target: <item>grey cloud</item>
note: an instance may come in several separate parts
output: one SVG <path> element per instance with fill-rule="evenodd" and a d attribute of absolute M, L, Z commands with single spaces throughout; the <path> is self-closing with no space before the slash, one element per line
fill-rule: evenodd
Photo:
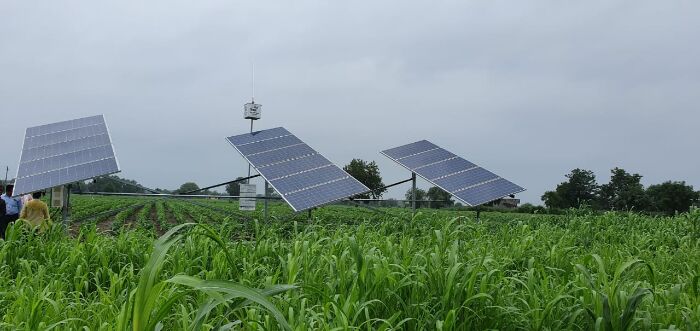
<path fill-rule="evenodd" d="M 263 104 L 263 119 L 255 124 L 258 129 L 284 125 L 335 162 L 344 164 L 354 157 L 377 160 L 387 183 L 410 175 L 377 153 L 382 149 L 427 138 L 529 189 L 520 196 L 526 201 L 539 203 L 541 193 L 563 180 L 563 175 L 576 166 L 593 170 L 604 183 L 611 167 L 620 166 L 643 175 L 647 184 L 669 180 L 685 180 L 700 188 L 697 125 L 700 115 L 697 109 L 700 78 L 697 13 L 700 7 L 696 2 L 617 1 L 557 2 L 457 1 L 421 2 L 404 1 L 319 3 L 311 2 L 148 1 L 100 2 L 67 1 L 58 3 L 6 2 L 0 5 L 0 103 L 7 136 L 0 148 L 1 161 L 16 169 L 24 127 L 99 113 L 107 116 L 125 177 L 133 178 L 147 186 L 173 188 L 190 179 L 207 185 L 245 174 L 247 166 L 224 140 L 225 136 L 248 131 L 248 123 L 242 119 L 242 104 L 250 99 L 250 63 L 256 63 L 256 100 Z M 401 197 L 407 186 L 390 191 L 393 197 Z"/>

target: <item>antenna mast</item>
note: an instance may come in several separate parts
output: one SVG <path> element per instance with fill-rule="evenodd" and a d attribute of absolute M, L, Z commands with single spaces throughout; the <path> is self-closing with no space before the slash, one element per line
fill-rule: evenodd
<path fill-rule="evenodd" d="M 254 99 L 255 89 L 254 66 L 251 62 L 251 102 L 244 105 L 244 119 L 250 119 L 250 132 L 253 133 L 253 125 L 254 121 L 261 118 L 261 109 L 262 105 L 256 104 Z M 251 167 L 249 163 L 248 172 L 248 177 L 250 177 Z"/>

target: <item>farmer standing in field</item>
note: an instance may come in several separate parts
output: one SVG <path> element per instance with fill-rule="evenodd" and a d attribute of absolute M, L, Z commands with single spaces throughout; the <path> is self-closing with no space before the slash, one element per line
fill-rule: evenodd
<path fill-rule="evenodd" d="M 50 226 L 50 216 L 47 204 L 41 200 L 43 192 L 36 192 L 32 194 L 32 199 L 23 207 L 20 215 L 20 219 L 26 222 L 34 229 L 38 229 L 39 233 L 41 233 Z"/>

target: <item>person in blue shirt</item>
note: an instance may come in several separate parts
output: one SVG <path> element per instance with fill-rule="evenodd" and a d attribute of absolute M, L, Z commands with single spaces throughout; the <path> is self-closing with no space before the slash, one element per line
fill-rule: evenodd
<path fill-rule="evenodd" d="M 6 192 L 0 196 L 0 197 L 5 203 L 5 214 L 0 225 L 0 234 L 4 240 L 5 231 L 8 225 L 14 222 L 19 218 L 19 214 L 22 208 L 21 201 L 19 198 L 12 198 L 13 191 L 14 185 L 6 185 Z"/>

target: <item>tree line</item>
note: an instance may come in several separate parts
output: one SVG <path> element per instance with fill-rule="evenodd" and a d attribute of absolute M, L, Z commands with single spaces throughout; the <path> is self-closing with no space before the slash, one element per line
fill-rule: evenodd
<path fill-rule="evenodd" d="M 355 196 L 358 199 L 381 199 L 383 195 L 387 190 L 383 181 L 378 167 L 375 161 L 370 162 L 360 159 L 352 159 L 349 164 L 344 166 L 343 170 L 372 190 L 368 193 Z M 421 207 L 440 208 L 453 206 L 455 202 L 450 194 L 435 186 L 428 189 L 427 191 L 419 188 L 416 189 L 417 208 Z M 382 205 L 389 206 L 399 206 L 398 200 L 393 199 L 389 199 Z M 405 195 L 406 200 L 412 201 L 413 190 L 409 188 Z"/>
<path fill-rule="evenodd" d="M 634 173 L 630 173 L 618 167 L 611 170 L 611 176 L 608 183 L 598 185 L 593 171 L 576 168 L 565 176 L 567 180 L 557 185 L 554 190 L 545 192 L 541 197 L 548 209 L 562 209 L 587 207 L 598 210 L 640 211 L 641 212 L 660 213 L 672 215 L 678 212 L 687 212 L 692 205 L 697 202 L 700 197 L 700 192 L 695 191 L 691 185 L 687 185 L 684 181 L 667 181 L 660 184 L 651 185 L 646 188 L 641 183 L 642 175 Z"/>
<path fill-rule="evenodd" d="M 668 181 L 645 188 L 641 182 L 642 176 L 617 167 L 612 169 L 609 183 L 598 185 L 594 171 L 576 168 L 566 175 L 566 180 L 555 187 L 554 191 L 547 191 L 541 196 L 546 208 L 529 204 L 523 205 L 516 210 L 526 212 L 554 212 L 571 208 L 588 208 L 599 210 L 635 211 L 671 215 L 678 212 L 685 212 L 700 199 L 700 193 L 682 181 Z M 387 190 L 375 160 L 370 162 L 360 159 L 353 159 L 342 169 L 372 190 L 368 193 L 355 196 L 356 199 L 380 199 Z M 73 186 L 73 191 L 92 192 L 146 193 L 136 181 L 122 178 L 113 175 L 100 178 Z M 417 207 L 445 208 L 457 205 L 448 192 L 434 186 L 426 190 L 416 188 Z M 193 182 L 186 182 L 176 190 L 155 189 L 159 192 L 177 194 L 198 190 L 199 186 Z M 240 183 L 232 183 L 225 186 L 226 195 L 240 196 Z M 387 206 L 399 206 L 399 200 L 388 199 L 381 204 Z M 222 195 L 216 191 L 205 190 L 195 193 L 207 195 Z M 412 189 L 408 189 L 404 199 L 410 202 L 413 198 Z M 268 192 L 269 196 L 280 196 L 270 187 Z"/>

